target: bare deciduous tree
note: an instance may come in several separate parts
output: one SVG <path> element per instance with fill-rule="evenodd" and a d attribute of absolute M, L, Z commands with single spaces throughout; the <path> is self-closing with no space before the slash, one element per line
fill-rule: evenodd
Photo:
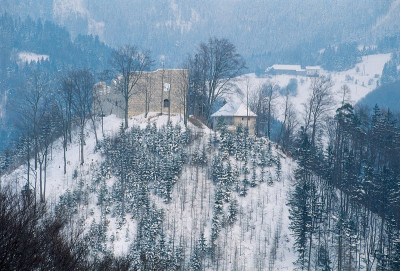
<path fill-rule="evenodd" d="M 296 115 L 296 111 L 293 105 L 290 100 L 290 90 L 286 88 L 285 95 L 285 107 L 283 121 L 280 132 L 279 136 L 278 141 L 284 150 L 288 151 L 290 148 L 294 140 L 294 133 L 296 128 L 298 124 L 298 121 Z"/>
<path fill-rule="evenodd" d="M 245 68 L 245 63 L 241 56 L 236 52 L 236 48 L 231 42 L 226 39 L 211 38 L 207 43 L 201 43 L 197 50 L 196 54 L 189 60 L 190 66 L 191 86 L 193 89 L 201 99 L 197 99 L 196 103 L 200 101 L 205 104 L 199 105 L 202 109 L 201 115 L 208 121 L 212 111 L 215 102 L 225 94 L 233 90 L 232 84 L 234 80 Z"/>
<path fill-rule="evenodd" d="M 69 73 L 69 77 L 73 87 L 73 108 L 75 113 L 78 118 L 79 122 L 80 134 L 80 159 L 82 165 L 84 162 L 84 153 L 85 135 L 84 131 L 87 120 L 91 116 L 92 112 L 92 97 L 94 81 L 94 77 L 92 73 L 86 69 L 81 70 L 73 71 Z"/>
<path fill-rule="evenodd" d="M 49 88 L 49 79 L 48 75 L 37 70 L 29 76 L 26 83 L 21 90 L 22 91 L 23 99 L 17 101 L 15 105 L 15 109 L 17 113 L 17 118 L 16 122 L 20 132 L 21 136 L 25 139 L 24 150 L 26 152 L 27 170 L 27 186 L 30 190 L 31 182 L 30 177 L 32 168 L 30 159 L 34 156 L 34 170 L 37 170 L 39 152 L 40 124 L 47 108 L 47 103 L 48 101 L 47 96 Z M 36 178 L 34 186 L 36 197 Z"/>
<path fill-rule="evenodd" d="M 278 98 L 278 86 L 275 84 L 269 82 L 269 83 L 264 84 L 258 88 L 252 96 L 250 106 L 253 111 L 257 114 L 256 127 L 256 134 L 259 135 L 264 133 L 265 131 L 268 138 L 271 139 L 271 127 L 275 112 L 274 108 L 276 99 Z"/>
<path fill-rule="evenodd" d="M 333 103 L 333 98 L 332 94 L 331 89 L 333 85 L 331 81 L 328 77 L 320 76 L 322 77 L 318 77 L 312 78 L 311 85 L 311 92 L 309 97 L 304 105 L 305 111 L 305 120 L 304 130 L 307 134 L 311 131 L 311 144 L 314 148 L 316 134 L 319 127 L 320 122 L 323 117 L 328 111 L 332 109 Z"/>
<path fill-rule="evenodd" d="M 351 97 L 349 96 L 351 95 L 350 88 L 346 84 L 342 86 L 339 92 L 340 96 L 341 94 L 342 99 L 341 103 L 343 107 L 344 104 L 349 102 Z"/>
<path fill-rule="evenodd" d="M 189 75 L 187 71 L 187 69 L 182 69 L 179 73 L 179 77 L 178 84 L 176 87 L 178 88 L 179 98 L 179 102 L 183 107 L 184 125 L 187 126 L 187 122 L 189 115 L 188 105 L 189 85 Z"/>
<path fill-rule="evenodd" d="M 148 74 L 146 74 L 145 73 L 143 82 L 139 87 L 141 92 L 142 91 L 145 95 L 145 117 L 146 119 L 149 112 L 150 104 L 152 100 L 153 95 L 152 91 L 153 83 L 152 77 Z"/>
<path fill-rule="evenodd" d="M 68 133 L 69 135 L 68 128 L 68 103 L 63 99 L 67 96 L 65 96 L 65 92 L 62 86 L 57 90 L 55 101 L 54 99 L 54 104 L 56 108 L 55 112 L 55 116 L 59 123 L 59 125 L 62 130 L 63 152 L 63 164 L 64 162 L 63 171 L 64 175 L 66 174 L 67 164 L 67 157 L 66 155 L 68 143 Z M 62 79 L 62 83 L 63 81 L 65 79 Z"/>
<path fill-rule="evenodd" d="M 117 91 L 121 93 L 124 101 L 124 113 L 125 123 L 124 125 L 125 129 L 128 128 L 128 112 L 129 100 L 134 93 L 134 88 L 141 77 L 142 79 L 143 72 L 150 68 L 153 62 L 150 56 L 150 51 L 139 51 L 136 46 L 127 45 L 122 47 L 117 50 L 113 51 L 111 59 L 111 64 L 116 72 L 118 73 L 116 81 L 116 85 Z"/>
<path fill-rule="evenodd" d="M 66 75 L 61 78 L 61 89 L 62 99 L 64 103 L 63 108 L 65 109 L 66 125 L 66 137 L 69 138 L 70 143 L 72 143 L 72 134 L 71 136 L 72 128 L 73 108 L 72 109 L 73 97 L 73 86 L 69 76 L 67 75 Z"/>

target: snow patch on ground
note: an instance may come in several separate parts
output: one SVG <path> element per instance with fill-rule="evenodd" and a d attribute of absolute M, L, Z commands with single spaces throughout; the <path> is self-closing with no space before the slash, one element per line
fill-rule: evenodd
<path fill-rule="evenodd" d="M 335 99 L 334 109 L 338 108 L 341 104 L 342 99 L 340 91 L 343 85 L 347 85 L 350 90 L 350 101 L 353 105 L 376 88 L 380 79 L 384 65 L 391 59 L 391 54 L 378 54 L 363 57 L 361 62 L 357 64 L 354 68 L 346 71 L 338 72 L 332 72 L 322 71 L 322 74 L 331 78 L 333 83 L 332 91 L 334 95 Z M 298 87 L 296 95 L 291 96 L 291 101 L 294 105 L 298 113 L 302 113 L 304 109 L 303 105 L 306 101 L 310 94 L 310 88 L 313 77 L 286 75 L 279 75 L 259 77 L 254 74 L 247 74 L 236 78 L 237 89 L 226 95 L 226 101 L 231 102 L 238 103 L 242 102 L 246 103 L 246 94 L 248 90 L 250 97 L 266 83 L 277 85 L 282 89 L 286 88 L 292 78 L 297 80 Z M 277 118 L 282 120 L 284 112 L 284 97 L 281 93 L 275 102 L 275 107 L 277 111 Z M 303 120 L 301 114 L 298 114 L 299 120 Z"/>
<path fill-rule="evenodd" d="M 49 55 L 39 54 L 38 54 L 31 52 L 19 52 L 18 55 L 18 62 L 21 64 L 28 63 L 28 64 L 32 62 L 47 61 L 49 60 Z"/>

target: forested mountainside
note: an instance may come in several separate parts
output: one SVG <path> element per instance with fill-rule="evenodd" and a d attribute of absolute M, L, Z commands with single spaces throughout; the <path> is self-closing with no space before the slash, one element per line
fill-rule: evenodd
<path fill-rule="evenodd" d="M 359 104 L 368 106 L 372 108 L 376 105 L 381 106 L 379 107 L 385 108 L 391 111 L 395 114 L 399 114 L 400 110 L 400 81 L 396 81 L 392 83 L 389 83 L 379 87 L 370 93 L 366 95 L 363 99 L 359 101 Z"/>
<path fill-rule="evenodd" d="M 3 0 L 0 10 L 24 17 L 40 18 L 54 21 L 66 27 L 74 37 L 80 34 L 88 34 L 97 35 L 108 44 L 115 47 L 130 43 L 152 50 L 157 58 L 161 55 L 166 55 L 166 65 L 175 66 L 183 61 L 185 53 L 189 53 L 194 49 L 193 45 L 212 36 L 226 37 L 237 45 L 238 49 L 248 61 L 251 71 L 262 71 L 267 63 L 290 61 L 310 60 L 310 54 L 328 46 L 348 42 L 355 42 L 367 45 L 374 44 L 375 40 L 371 33 L 379 32 L 383 37 L 396 32 L 387 28 L 393 20 L 396 6 L 395 1 L 349 0 L 341 1 L 317 0 L 295 1 L 284 0 L 262 1 L 230 1 L 226 0 L 212 1 L 198 1 L 174 0 L 161 2 L 153 0 L 149 1 L 133 1 L 119 0 L 115 1 L 55 0 L 41 1 L 32 6 L 31 1 L 23 0 L 17 1 Z"/>
<path fill-rule="evenodd" d="M 49 88 L 56 88 L 57 84 L 54 82 L 62 73 L 73 69 L 82 68 L 90 68 L 95 74 L 99 74 L 108 67 L 111 48 L 107 46 L 96 37 L 84 35 L 79 35 L 72 40 L 70 34 L 66 29 L 48 21 L 34 20 L 29 18 L 25 19 L 21 19 L 18 17 L 13 17 L 8 14 L 1 14 L 0 19 L 0 115 L 0 150 L 7 146 L 15 135 L 15 107 L 23 97 L 24 89 L 32 73 L 39 70 L 48 77 L 53 79 Z"/>
<path fill-rule="evenodd" d="M 128 130 L 123 129 L 122 120 L 111 116 L 104 119 L 106 131 L 97 126 L 98 144 L 90 124 L 86 128 L 85 163 L 81 164 L 79 131 L 73 131 L 72 141 L 63 153 L 63 139 L 56 139 L 47 149 L 48 162 L 35 166 L 32 158 L 30 172 L 24 165 L 2 177 L 2 190 L 20 191 L 27 200 L 47 201 L 49 209 L 63 218 L 63 226 L 73 240 L 72 253 L 85 249 L 85 253 L 77 254 L 78 262 L 90 269 L 137 270 L 281 270 L 300 268 L 322 270 L 398 270 L 400 246 L 398 227 L 399 220 L 398 213 L 399 140 L 400 130 L 391 115 L 375 107 L 371 119 L 361 111 L 354 111 L 350 105 L 345 105 L 336 111 L 336 136 L 331 139 L 326 158 L 312 143 L 304 132 L 299 134 L 294 155 L 298 162 L 287 156 L 273 143 L 264 138 L 251 137 L 245 128 L 240 127 L 233 133 L 224 130 L 214 133 L 194 119 L 185 129 L 181 116 L 173 116 L 169 124 L 167 116 L 149 115 L 147 119 L 142 115 L 132 119 Z M 9 260 L 2 262 L 11 265 L 16 263 Z"/>
<path fill-rule="evenodd" d="M 276 148 L 274 144 L 264 139 L 258 139 L 249 135 L 247 129 L 239 129 L 234 136 L 225 130 L 221 134 L 213 132 L 194 119 L 185 129 L 181 116 L 172 116 L 169 124 L 167 117 L 153 114 L 146 119 L 143 115 L 130 120 L 130 129 L 124 130 L 120 119 L 111 116 L 104 119 L 106 131 L 97 126 L 99 138 L 98 145 L 88 124 L 85 149 L 85 163 L 81 164 L 79 153 L 79 134 L 74 130 L 72 142 L 64 154 L 62 139 L 56 140 L 48 150 L 49 163 L 34 170 L 34 163 L 28 174 L 26 165 L 2 177 L 2 187 L 8 187 L 13 191 L 22 189 L 23 195 L 47 201 L 50 208 L 58 214 L 63 214 L 67 222 L 66 229 L 82 230 L 82 238 L 75 243 L 87 248 L 88 262 L 91 268 L 109 268 L 120 261 L 126 264 L 124 270 L 219 270 L 278 269 L 292 266 L 293 256 L 291 237 L 287 226 L 288 210 L 285 199 L 291 184 L 293 161 Z M 22 181 L 29 174 L 29 184 Z M 66 174 L 62 174 L 65 160 Z"/>

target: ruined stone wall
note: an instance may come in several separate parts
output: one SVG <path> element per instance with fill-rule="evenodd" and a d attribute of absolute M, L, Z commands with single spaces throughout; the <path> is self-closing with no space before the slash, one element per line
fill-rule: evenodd
<path fill-rule="evenodd" d="M 135 86 L 134 85 L 133 94 L 129 100 L 128 113 L 129 117 L 145 113 L 147 105 L 148 108 L 148 112 L 161 112 L 164 114 L 168 114 L 169 105 L 171 114 L 179 113 L 183 114 L 184 104 L 184 92 L 188 86 L 188 70 L 172 69 L 166 69 L 164 70 L 158 70 L 151 72 L 144 72 Z M 98 93 L 101 107 L 104 108 L 105 115 L 115 114 L 122 119 L 124 116 L 124 102 L 121 93 L 118 92 L 114 83 L 110 86 L 106 86 L 104 82 L 100 82 L 93 87 L 96 94 Z"/>
<path fill-rule="evenodd" d="M 129 105 L 129 117 L 144 113 L 146 104 L 146 91 L 147 93 L 148 112 L 162 112 L 167 115 L 168 111 L 168 106 L 164 106 L 164 100 L 169 100 L 170 108 L 170 113 L 183 113 L 183 92 L 188 85 L 188 70 L 175 70 L 168 69 L 164 70 L 159 70 L 152 72 L 145 72 L 134 88 L 134 95 L 130 98 Z"/>

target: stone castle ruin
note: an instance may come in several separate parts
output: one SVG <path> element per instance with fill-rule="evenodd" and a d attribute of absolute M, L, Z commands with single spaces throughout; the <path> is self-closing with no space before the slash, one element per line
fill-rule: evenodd
<path fill-rule="evenodd" d="M 164 114 L 183 114 L 186 101 L 185 98 L 185 93 L 188 87 L 188 70 L 182 69 L 160 69 L 150 72 L 144 72 L 136 84 L 133 89 L 133 95 L 130 97 L 128 105 L 128 118 L 144 113 L 157 112 Z M 107 86 L 105 82 L 100 82 L 94 85 L 94 106 L 96 113 L 105 116 L 113 114 L 120 118 L 124 118 L 124 102 L 122 94 L 118 91 L 117 86 L 116 79 L 113 79 L 110 86 Z"/>

